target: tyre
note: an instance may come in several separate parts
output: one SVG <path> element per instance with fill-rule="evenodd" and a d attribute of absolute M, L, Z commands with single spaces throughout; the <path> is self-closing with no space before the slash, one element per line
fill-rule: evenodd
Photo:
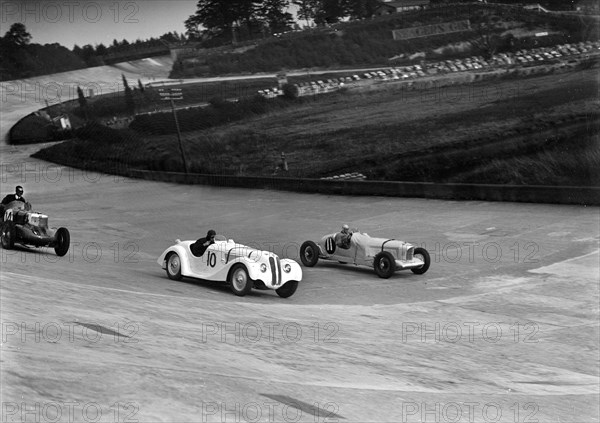
<path fill-rule="evenodd" d="M 429 269 L 430 265 L 430 256 L 427 250 L 419 247 L 414 250 L 414 252 L 413 257 L 417 257 L 420 258 L 424 261 L 424 265 L 418 268 L 414 268 L 410 270 L 415 274 L 423 274 Z"/>
<path fill-rule="evenodd" d="M 297 281 L 289 281 L 286 283 L 281 287 L 277 289 L 276 288 L 276 293 L 282 298 L 287 298 L 293 295 L 296 291 L 299 284 L 299 282 Z"/>
<path fill-rule="evenodd" d="M 70 234 L 67 228 L 62 227 L 57 230 L 56 235 L 56 240 L 54 248 L 56 254 L 61 257 L 67 254 L 70 246 Z"/>
<path fill-rule="evenodd" d="M 386 251 L 383 251 L 376 255 L 374 262 L 374 269 L 376 274 L 381 278 L 387 279 L 393 275 L 395 271 L 395 260 L 392 254 Z"/>
<path fill-rule="evenodd" d="M 7 221 L 2 223 L 0 237 L 1 244 L 3 249 L 13 249 L 16 236 L 16 228 L 14 222 L 10 221 Z"/>
<path fill-rule="evenodd" d="M 250 292 L 253 286 L 253 282 L 250 278 L 247 271 L 246 267 L 242 264 L 238 263 L 232 267 L 231 272 L 230 270 L 228 281 L 234 294 L 238 296 L 244 296 Z"/>
<path fill-rule="evenodd" d="M 307 267 L 312 267 L 316 265 L 318 261 L 319 257 L 319 249 L 317 245 L 311 241 L 305 241 L 302 245 L 300 249 L 300 258 L 303 264 Z"/>
<path fill-rule="evenodd" d="M 182 279 L 181 266 L 181 260 L 178 254 L 172 251 L 167 257 L 166 270 L 169 279 L 179 281 Z"/>

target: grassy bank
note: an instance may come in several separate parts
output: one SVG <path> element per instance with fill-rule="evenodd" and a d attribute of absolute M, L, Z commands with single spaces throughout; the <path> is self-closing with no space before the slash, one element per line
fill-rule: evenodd
<path fill-rule="evenodd" d="M 390 82 L 385 90 L 341 93 L 301 100 L 284 109 L 273 109 L 262 115 L 204 130 L 183 133 L 183 142 L 191 170 L 198 173 L 265 176 L 271 175 L 280 161 L 280 152 L 285 152 L 289 167 L 288 177 L 321 177 L 359 171 L 372 180 L 391 180 L 445 182 L 600 186 L 599 123 L 597 68 L 516 80 L 499 80 L 426 90 L 406 90 Z M 131 130 L 106 133 L 79 132 L 80 139 L 56 145 L 39 152 L 37 157 L 56 162 L 105 170 L 118 166 L 152 170 L 181 171 L 182 166 L 176 137 L 172 135 L 144 136 Z"/>

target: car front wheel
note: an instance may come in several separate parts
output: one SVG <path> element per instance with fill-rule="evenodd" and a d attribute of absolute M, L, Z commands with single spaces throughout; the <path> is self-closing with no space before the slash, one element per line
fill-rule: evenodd
<path fill-rule="evenodd" d="M 319 250 L 317 245 L 312 241 L 305 241 L 302 245 L 300 249 L 300 258 L 303 264 L 308 267 L 312 267 L 316 265 L 318 261 L 319 257 Z"/>
<path fill-rule="evenodd" d="M 386 279 L 391 277 L 395 271 L 395 260 L 392 254 L 386 251 L 382 251 L 375 257 L 374 264 L 374 269 L 376 273 L 380 278 L 384 278 Z"/>
<path fill-rule="evenodd" d="M 423 265 L 417 268 L 414 268 L 410 270 L 415 274 L 423 274 L 429 269 L 430 265 L 430 256 L 427 250 L 419 247 L 414 250 L 413 258 L 414 257 L 421 259 L 424 263 Z"/>
<path fill-rule="evenodd" d="M 297 281 L 293 281 L 293 280 L 286 283 L 281 287 L 277 289 L 276 288 L 276 293 L 282 298 L 287 298 L 293 295 L 296 291 L 299 284 L 299 282 Z"/>
<path fill-rule="evenodd" d="M 167 256 L 166 271 L 169 279 L 179 281 L 182 279 L 181 266 L 181 259 L 177 253 L 172 252 Z"/>
<path fill-rule="evenodd" d="M 70 244 L 70 234 L 67 228 L 62 227 L 57 230 L 56 235 L 56 243 L 54 249 L 56 254 L 61 257 L 67 254 Z"/>
<path fill-rule="evenodd" d="M 235 295 L 240 296 L 244 296 L 250 292 L 253 286 L 253 282 L 250 278 L 248 274 L 247 270 L 245 266 L 241 264 L 236 264 L 230 272 L 229 277 L 229 281 L 232 290 Z"/>

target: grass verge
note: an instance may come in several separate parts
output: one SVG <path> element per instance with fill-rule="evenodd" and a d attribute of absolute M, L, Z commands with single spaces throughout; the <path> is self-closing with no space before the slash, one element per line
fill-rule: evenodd
<path fill-rule="evenodd" d="M 280 162 L 281 151 L 285 153 L 289 167 L 287 176 L 316 178 L 351 172 L 361 172 L 371 180 L 386 180 L 576 186 L 600 186 L 600 155 L 599 151 L 600 113 L 598 98 L 597 68 L 562 73 L 518 79 L 498 80 L 424 90 L 407 90 L 390 82 L 384 90 L 339 93 L 301 100 L 285 108 L 267 110 L 264 114 L 202 130 L 183 133 L 183 142 L 191 171 L 199 173 L 256 176 L 271 176 Z M 176 135 L 143 136 L 132 130 L 105 132 L 89 129 L 79 133 L 79 139 L 52 146 L 37 153 L 36 157 L 65 164 L 107 171 L 116 166 L 165 171 L 182 171 Z"/>

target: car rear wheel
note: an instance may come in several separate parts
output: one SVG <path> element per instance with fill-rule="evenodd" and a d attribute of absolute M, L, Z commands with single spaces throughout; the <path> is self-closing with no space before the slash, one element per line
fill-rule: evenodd
<path fill-rule="evenodd" d="M 228 279 L 232 290 L 235 295 L 240 296 L 244 296 L 250 292 L 253 286 L 253 282 L 250 278 L 248 274 L 247 270 L 245 266 L 241 264 L 236 264 L 231 270 Z"/>
<path fill-rule="evenodd" d="M 289 281 L 286 283 L 281 287 L 277 289 L 276 288 L 276 293 L 282 298 L 287 298 L 293 295 L 296 291 L 299 284 L 299 282 L 297 281 Z"/>
<path fill-rule="evenodd" d="M 57 230 L 56 235 L 56 241 L 54 249 L 56 254 L 61 257 L 67 254 L 70 244 L 70 234 L 67 228 L 62 227 Z"/>
<path fill-rule="evenodd" d="M 10 221 L 7 221 L 2 224 L 1 228 L 0 239 L 3 249 L 13 249 L 16 236 L 16 228 L 14 222 Z"/>
<path fill-rule="evenodd" d="M 317 245 L 312 241 L 305 241 L 302 245 L 300 249 L 300 258 L 303 264 L 308 267 L 312 267 L 316 265 L 318 261 L 319 257 L 319 250 Z"/>
<path fill-rule="evenodd" d="M 386 251 L 383 251 L 376 255 L 374 262 L 374 269 L 376 274 L 381 278 L 390 278 L 394 274 L 395 270 L 395 260 L 392 254 Z"/>
<path fill-rule="evenodd" d="M 412 272 L 416 274 L 423 274 L 429 269 L 430 265 L 430 256 L 427 250 L 419 247 L 414 250 L 413 258 L 414 257 L 419 258 L 424 261 L 424 265 L 420 267 L 411 269 Z"/>
<path fill-rule="evenodd" d="M 181 259 L 177 253 L 172 252 L 167 256 L 166 271 L 169 279 L 179 281 L 182 279 L 181 266 Z"/>

